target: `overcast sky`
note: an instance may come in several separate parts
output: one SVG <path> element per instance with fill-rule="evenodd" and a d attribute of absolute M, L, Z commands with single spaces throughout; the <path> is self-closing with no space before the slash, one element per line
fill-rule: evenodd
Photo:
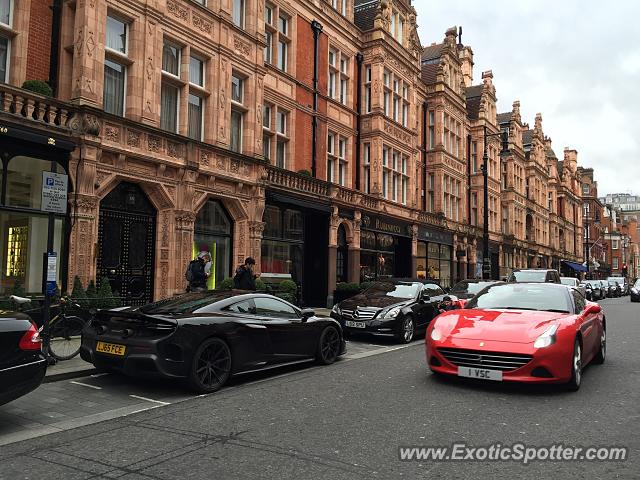
<path fill-rule="evenodd" d="M 535 113 L 542 113 L 544 133 L 552 139 L 554 151 L 561 160 L 565 146 L 578 150 L 579 165 L 594 168 L 600 196 L 616 192 L 640 194 L 640 32 L 638 26 L 640 15 L 640 0 L 597 1 L 593 0 L 491 0 L 483 2 L 476 0 L 412 0 L 417 11 L 420 37 L 423 46 L 442 41 L 446 28 L 456 25 L 463 27 L 463 43 L 472 47 L 474 54 L 474 84 L 481 83 L 481 71 L 492 69 L 497 92 L 499 112 L 510 111 L 514 99 L 520 99 L 522 120 L 533 126 Z"/>

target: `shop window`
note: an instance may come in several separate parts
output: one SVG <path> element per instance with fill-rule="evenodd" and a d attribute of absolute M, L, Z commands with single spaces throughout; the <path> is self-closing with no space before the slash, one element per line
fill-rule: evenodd
<path fill-rule="evenodd" d="M 208 251 L 212 261 L 206 267 L 210 274 L 208 285 L 209 289 L 214 289 L 229 273 L 231 264 L 232 234 L 232 222 L 221 203 L 215 200 L 208 200 L 197 215 L 194 230 L 193 259 L 201 251 Z"/>
<path fill-rule="evenodd" d="M 6 194 L 5 203 L 10 206 L 27 208 L 40 209 L 41 205 L 42 172 L 46 172 L 51 171 L 51 161 L 28 157 L 18 156 L 13 158 L 9 161 L 6 173 L 7 177 Z"/>
<path fill-rule="evenodd" d="M 361 233 L 361 239 L 360 243 L 361 249 L 361 258 L 360 273 L 361 281 L 372 281 L 383 278 L 388 278 L 394 276 L 395 272 L 395 252 L 396 242 L 394 236 L 363 230 Z"/>
<path fill-rule="evenodd" d="M 284 209 L 274 205 L 270 205 L 265 208 L 263 219 L 265 226 L 263 237 L 261 255 L 261 271 L 266 276 L 278 276 L 282 278 L 289 278 L 297 283 L 302 279 L 304 239 L 304 217 L 301 211 L 293 209 Z"/>

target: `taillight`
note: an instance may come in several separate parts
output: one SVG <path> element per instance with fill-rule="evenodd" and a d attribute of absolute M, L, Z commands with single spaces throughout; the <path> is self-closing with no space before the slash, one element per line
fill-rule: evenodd
<path fill-rule="evenodd" d="M 19 348 L 22 350 L 41 350 L 42 344 L 42 339 L 35 325 L 31 324 L 31 325 L 28 331 L 24 333 L 19 343 Z"/>

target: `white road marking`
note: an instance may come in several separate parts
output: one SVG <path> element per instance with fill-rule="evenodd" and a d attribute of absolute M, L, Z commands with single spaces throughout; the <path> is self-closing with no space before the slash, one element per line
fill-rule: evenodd
<path fill-rule="evenodd" d="M 142 412 L 157 408 L 159 408 L 163 405 L 155 405 L 153 406 L 152 406 L 140 409 L 130 412 L 123 416 L 130 415 L 131 415 Z"/>
<path fill-rule="evenodd" d="M 103 387 L 96 386 L 75 381 L 70 381 L 70 383 L 83 386 L 94 389 L 99 390 L 103 389 L 101 388 Z"/>
<path fill-rule="evenodd" d="M 146 401 L 159 404 L 162 405 L 169 405 L 172 403 L 170 402 L 166 402 L 152 399 L 145 397 L 134 395 L 129 395 L 130 397 Z"/>
<path fill-rule="evenodd" d="M 90 375 L 90 377 L 95 378 L 101 377 L 103 376 L 110 375 L 110 373 L 106 372 L 102 373 L 94 374 Z"/>

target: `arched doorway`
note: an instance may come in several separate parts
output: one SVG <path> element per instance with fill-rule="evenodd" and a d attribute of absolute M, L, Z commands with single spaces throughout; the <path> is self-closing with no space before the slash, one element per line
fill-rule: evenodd
<path fill-rule="evenodd" d="M 226 210 L 218 200 L 209 199 L 198 212 L 194 228 L 194 242 L 192 255 L 194 259 L 199 251 L 208 251 L 211 257 L 211 264 L 208 268 L 211 275 L 207 285 L 209 289 L 215 289 L 224 279 L 230 275 L 232 243 L 232 230 L 233 224 Z"/>
<path fill-rule="evenodd" d="M 152 301 L 155 247 L 156 210 L 138 184 L 122 182 L 109 193 L 100 203 L 97 270 L 98 282 L 105 277 L 109 279 L 113 293 L 120 296 L 124 305 L 141 305 Z"/>
<path fill-rule="evenodd" d="M 336 266 L 336 282 L 348 282 L 348 247 L 346 230 L 343 224 L 340 224 L 337 233 L 337 243 Z"/>

